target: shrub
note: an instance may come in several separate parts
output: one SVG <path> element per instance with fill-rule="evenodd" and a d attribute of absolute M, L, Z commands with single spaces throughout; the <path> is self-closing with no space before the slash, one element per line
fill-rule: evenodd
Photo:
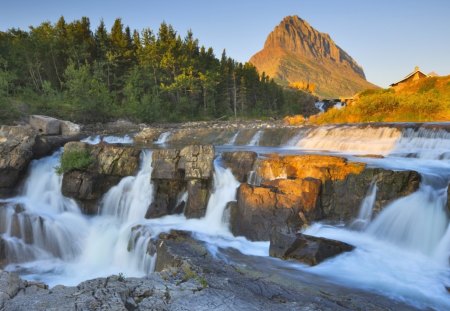
<path fill-rule="evenodd" d="M 90 154 L 87 150 L 72 150 L 63 153 L 61 160 L 60 166 L 55 169 L 58 174 L 62 174 L 73 170 L 80 169 L 84 169 L 88 167 L 94 161 Z"/>

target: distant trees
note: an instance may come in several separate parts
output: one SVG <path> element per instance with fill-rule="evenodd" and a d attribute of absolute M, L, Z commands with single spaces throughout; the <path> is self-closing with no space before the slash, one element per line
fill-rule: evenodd
<path fill-rule="evenodd" d="M 241 64 L 228 57 L 224 50 L 220 59 L 216 58 L 212 49 L 201 46 L 190 30 L 183 39 L 169 24 L 162 23 L 156 33 L 149 29 L 144 29 L 140 32 L 124 26 L 120 18 L 116 19 L 109 32 L 102 20 L 93 33 L 87 16 L 69 23 L 62 17 L 54 24 L 45 22 L 26 31 L 12 29 L 0 33 L 0 98 L 11 99 L 8 103 L 27 102 L 31 111 L 38 111 L 85 122 L 103 121 L 118 117 L 126 117 L 140 121 L 180 121 L 194 119 L 207 119 L 223 117 L 247 117 L 278 116 L 287 113 L 300 113 L 313 102 L 313 97 L 299 91 L 286 91 L 263 73 L 259 74 L 254 66 L 248 63 Z"/>

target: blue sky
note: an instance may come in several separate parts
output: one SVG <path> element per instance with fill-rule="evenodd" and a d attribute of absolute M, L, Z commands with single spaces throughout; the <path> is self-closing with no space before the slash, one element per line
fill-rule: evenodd
<path fill-rule="evenodd" d="M 135 1 L 117 0 L 102 1 L 90 0 L 65 1 L 59 0 L 0 0 L 0 31 L 15 27 L 26 29 L 30 25 L 37 25 L 44 20 L 54 22 L 63 14 L 68 21 L 88 15 L 94 28 L 102 17 L 109 28 L 116 17 L 121 17 L 124 23 L 132 28 L 141 29 L 145 27 L 156 29 L 163 20 L 171 24 L 182 36 L 191 28 L 201 44 L 213 47 L 218 56 L 225 47 L 228 55 L 240 61 L 247 61 L 253 54 L 261 49 L 269 32 L 287 15 L 297 15 L 306 20 L 318 30 L 330 34 L 336 43 L 351 55 L 364 69 L 368 80 L 380 86 L 385 86 L 403 77 L 418 65 L 426 72 L 435 71 L 442 75 L 450 74 L 450 0 L 444 0 L 257 0 L 139 0 Z"/>

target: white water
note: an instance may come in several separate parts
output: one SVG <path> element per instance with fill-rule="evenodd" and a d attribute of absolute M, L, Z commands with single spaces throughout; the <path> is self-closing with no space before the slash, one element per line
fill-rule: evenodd
<path fill-rule="evenodd" d="M 168 132 L 164 132 L 159 136 L 157 142 L 156 140 L 155 144 L 159 144 L 162 145 L 166 144 L 166 143 L 171 135 L 171 133 L 169 130 Z"/>
<path fill-rule="evenodd" d="M 377 190 L 376 181 L 373 181 L 370 186 L 369 190 L 360 207 L 360 210 L 357 218 L 351 225 L 351 227 L 357 230 L 361 230 L 365 229 L 372 219 L 373 209 L 376 199 Z"/>
<path fill-rule="evenodd" d="M 263 132 L 262 130 L 258 130 L 251 139 L 249 143 L 248 142 L 248 146 L 258 146 L 261 138 L 263 134 Z"/>
<path fill-rule="evenodd" d="M 325 103 L 320 101 L 315 103 L 315 107 L 320 110 L 320 113 L 324 113 L 325 111 L 324 107 Z"/>
<path fill-rule="evenodd" d="M 126 135 L 122 137 L 116 136 L 102 136 L 98 135 L 96 136 L 90 136 L 82 140 L 82 142 L 86 142 L 86 143 L 94 145 L 98 144 L 102 141 L 111 144 L 131 144 L 135 141 L 128 135 Z"/>
<path fill-rule="evenodd" d="M 328 277 L 338 283 L 372 290 L 400 300 L 405 300 L 420 308 L 432 307 L 438 310 L 448 310 L 450 306 L 450 297 L 445 287 L 450 285 L 450 277 L 449 256 L 450 252 L 449 221 L 446 211 L 446 189 L 432 185 L 434 177 L 425 176 L 424 181 L 418 191 L 406 197 L 396 200 L 384 209 L 367 227 L 364 231 L 354 231 L 344 228 L 316 224 L 307 229 L 304 233 L 343 241 L 356 246 L 356 250 L 334 258 L 312 268 L 299 268 Z M 367 216 L 369 209 L 363 204 L 358 219 Z M 366 198 L 368 202 L 373 200 L 374 191 L 370 190 Z"/>
<path fill-rule="evenodd" d="M 227 144 L 228 145 L 234 145 L 238 136 L 240 132 L 238 131 L 237 131 L 230 140 Z"/>
<path fill-rule="evenodd" d="M 299 147 L 300 149 L 338 152 L 350 154 L 367 154 L 388 156 L 395 157 L 411 157 L 432 160 L 450 160 L 450 132 L 443 129 L 422 128 L 416 129 L 410 128 L 400 129 L 393 127 L 327 126 L 312 129 L 305 135 L 301 129 L 297 139 L 291 139 L 288 145 Z"/>

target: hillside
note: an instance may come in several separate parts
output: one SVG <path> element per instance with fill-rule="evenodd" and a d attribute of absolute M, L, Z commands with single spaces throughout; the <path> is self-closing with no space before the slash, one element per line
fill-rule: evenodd
<path fill-rule="evenodd" d="M 281 85 L 287 85 L 294 83 L 313 84 L 317 95 L 327 98 L 349 97 L 362 90 L 376 87 L 366 80 L 363 69 L 355 60 L 335 43 L 328 34 L 319 32 L 305 21 L 297 16 L 288 16 L 271 32 L 267 38 L 263 49 L 251 57 L 250 61 L 260 72 L 264 72 Z"/>
<path fill-rule="evenodd" d="M 310 122 L 318 124 L 337 123 L 380 122 L 419 122 L 442 121 L 450 121 L 450 76 L 442 77 L 430 77 L 411 82 L 399 89 L 368 90 L 359 94 L 354 102 L 346 107 L 341 109 L 330 109 L 326 113 L 309 118 Z"/>

